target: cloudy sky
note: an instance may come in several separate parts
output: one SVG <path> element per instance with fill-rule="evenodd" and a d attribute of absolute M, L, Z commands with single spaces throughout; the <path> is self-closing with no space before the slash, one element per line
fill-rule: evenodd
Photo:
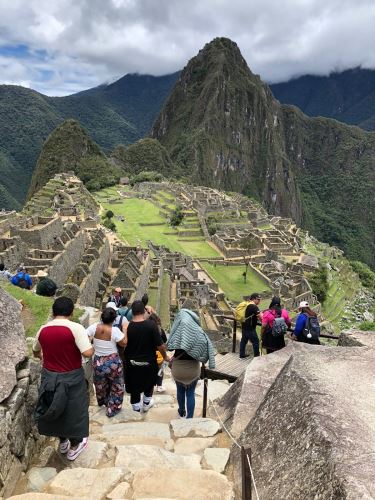
<path fill-rule="evenodd" d="M 0 83 L 24 85 L 50 95 L 67 95 L 134 72 L 161 75 L 179 70 L 206 43 L 218 36 L 226 36 L 237 42 L 252 71 L 259 74 L 267 82 L 279 82 L 305 73 L 322 74 L 358 66 L 375 69 L 375 0 L 93 0 L 0 0 Z"/>

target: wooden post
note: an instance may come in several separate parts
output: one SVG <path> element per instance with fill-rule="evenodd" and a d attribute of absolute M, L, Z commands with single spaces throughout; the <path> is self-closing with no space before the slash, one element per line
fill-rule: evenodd
<path fill-rule="evenodd" d="M 203 390 L 203 402 L 202 417 L 205 418 L 206 418 L 207 410 L 207 392 L 208 380 L 206 377 L 206 372 L 205 365 L 202 366 L 203 382 L 204 385 Z"/>
<path fill-rule="evenodd" d="M 236 319 L 234 319 L 233 323 L 233 327 L 232 344 L 232 353 L 235 353 L 236 351 L 236 339 L 237 323 Z"/>
<path fill-rule="evenodd" d="M 242 485 L 242 500 L 252 500 L 252 487 L 251 474 L 249 468 L 247 457 L 249 457 L 251 463 L 251 449 L 244 450 L 246 449 L 241 445 L 241 463 Z"/>

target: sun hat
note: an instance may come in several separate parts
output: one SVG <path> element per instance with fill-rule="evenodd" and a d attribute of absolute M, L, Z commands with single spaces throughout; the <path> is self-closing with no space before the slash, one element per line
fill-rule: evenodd
<path fill-rule="evenodd" d="M 299 308 L 302 308 L 309 307 L 309 303 L 306 301 L 301 301 L 299 305 Z"/>
<path fill-rule="evenodd" d="M 111 308 L 115 310 L 116 312 L 118 309 L 118 307 L 117 307 L 115 302 L 109 302 L 106 304 L 106 308 Z"/>

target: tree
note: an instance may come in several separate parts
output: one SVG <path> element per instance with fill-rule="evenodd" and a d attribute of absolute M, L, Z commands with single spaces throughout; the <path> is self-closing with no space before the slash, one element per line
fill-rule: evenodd
<path fill-rule="evenodd" d="M 112 219 L 114 216 L 114 214 L 112 210 L 108 210 L 105 214 L 105 218 L 110 219 Z"/>
<path fill-rule="evenodd" d="M 175 210 L 172 213 L 170 218 L 170 222 L 171 226 L 175 227 L 180 225 L 184 217 L 183 211 L 181 206 L 177 206 Z"/>

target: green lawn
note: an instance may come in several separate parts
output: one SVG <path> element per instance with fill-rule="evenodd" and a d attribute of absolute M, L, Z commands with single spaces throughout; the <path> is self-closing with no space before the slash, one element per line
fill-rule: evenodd
<path fill-rule="evenodd" d="M 216 265 L 216 268 L 212 263 L 202 262 L 201 265 L 219 285 L 224 292 L 227 298 L 232 301 L 241 301 L 244 295 L 250 294 L 254 292 L 258 292 L 263 293 L 263 297 L 271 297 L 271 291 L 267 285 L 258 277 L 258 275 L 249 269 L 247 275 L 247 283 L 245 284 L 242 274 L 245 270 L 245 266 L 234 266 Z"/>
<path fill-rule="evenodd" d="M 125 222 L 118 221 L 115 217 L 114 221 L 117 227 L 117 233 L 120 237 L 131 245 L 135 245 L 140 242 L 142 245 L 146 245 L 146 240 L 152 240 L 154 244 L 160 245 L 164 245 L 172 251 L 177 251 L 195 257 L 215 257 L 219 254 L 205 241 L 178 241 L 178 234 L 162 234 L 173 232 L 172 228 L 166 224 L 166 219 L 159 214 L 159 208 L 150 201 L 141 199 L 126 199 L 120 204 L 111 204 L 102 201 L 102 205 L 105 210 L 111 209 L 116 216 L 121 215 L 125 217 Z M 164 223 L 163 225 L 142 227 L 139 223 Z M 101 191 L 96 194 L 100 196 L 103 191 Z"/>
<path fill-rule="evenodd" d="M 25 309 L 23 316 L 25 331 L 27 337 L 33 337 L 42 325 L 47 322 L 52 312 L 52 306 L 54 299 L 52 298 L 40 296 L 31 291 L 22 289 L 11 284 L 7 283 L 2 283 L 1 286 L 12 296 L 16 299 L 23 301 Z M 72 320 L 79 323 L 79 318 L 82 316 L 83 310 L 75 307 Z"/>

